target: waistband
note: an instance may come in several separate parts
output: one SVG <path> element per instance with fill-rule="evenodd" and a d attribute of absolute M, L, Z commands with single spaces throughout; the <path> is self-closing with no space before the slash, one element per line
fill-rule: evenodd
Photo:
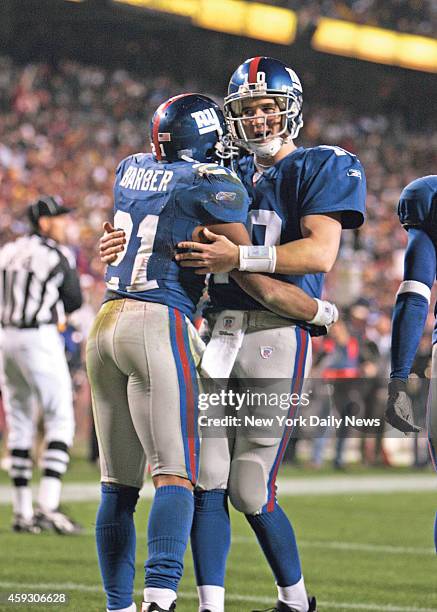
<path fill-rule="evenodd" d="M 153 311 L 167 311 L 172 309 L 172 307 L 159 303 L 126 298 L 121 298 L 119 299 L 115 299 L 109 300 L 103 303 L 101 308 L 111 312 L 125 312 L 132 311 L 136 312 Z M 186 315 L 180 311 L 183 317 L 186 318 Z"/>
<path fill-rule="evenodd" d="M 308 332 L 312 336 L 320 336 L 328 334 L 326 326 L 316 326 L 304 321 L 283 317 L 267 310 L 245 310 L 245 320 L 248 327 L 268 328 L 289 327 L 299 327 Z M 216 321 L 219 315 L 225 312 L 232 316 L 236 312 L 241 312 L 241 310 L 230 309 L 226 309 L 222 311 L 212 310 L 207 309 L 204 315 L 210 325 Z"/>
<path fill-rule="evenodd" d="M 261 310 L 254 310 L 250 311 L 244 311 L 244 317 L 247 327 L 295 327 L 296 323 L 294 320 L 279 316 L 269 311 Z M 206 318 L 214 324 L 220 314 L 226 313 L 226 315 L 231 316 L 242 311 L 231 310 L 227 310 L 219 312 L 209 312 Z"/>
<path fill-rule="evenodd" d="M 137 300 L 121 299 L 116 299 L 114 300 L 110 300 L 104 303 L 102 306 L 105 310 L 110 310 L 111 312 L 130 311 L 144 311 L 149 303 L 142 301 Z"/>

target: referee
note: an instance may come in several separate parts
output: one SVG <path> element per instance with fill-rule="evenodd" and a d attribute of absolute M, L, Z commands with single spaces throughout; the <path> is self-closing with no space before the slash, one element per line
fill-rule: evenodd
<path fill-rule="evenodd" d="M 8 430 L 8 447 L 11 459 L 10 476 L 14 487 L 13 504 L 14 516 L 12 528 L 17 532 L 38 533 L 44 529 L 64 534 L 80 532 L 80 527 L 59 510 L 61 491 L 61 479 L 69 464 L 69 450 L 74 436 L 74 420 L 71 381 L 66 361 L 63 343 L 56 325 L 83 303 L 73 254 L 64 245 L 68 209 L 51 196 L 44 196 L 28 207 L 28 215 L 33 232 L 5 245 L 0 249 L 0 309 L 2 332 L 2 357 L 1 388 L 4 399 Z M 38 493 L 37 507 L 34 514 L 30 484 L 32 473 L 31 452 L 35 435 L 36 411 L 38 404 L 42 410 L 45 436 L 45 448 L 41 462 L 43 471 Z"/>

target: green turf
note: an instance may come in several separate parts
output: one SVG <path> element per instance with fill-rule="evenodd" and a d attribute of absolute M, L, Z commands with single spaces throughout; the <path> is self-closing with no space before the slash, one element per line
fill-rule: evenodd
<path fill-rule="evenodd" d="M 434 513 L 437 505 L 436 496 L 431 493 L 402 494 L 305 496 L 283 498 L 282 505 L 292 518 L 301 548 L 301 555 L 308 589 L 318 596 L 321 612 L 333 612 L 337 610 L 379 610 L 411 612 L 422 609 L 437 609 L 437 562 L 432 551 L 432 530 Z M 104 612 L 105 604 L 101 588 L 92 534 L 96 505 L 91 503 L 76 503 L 69 506 L 72 515 L 86 526 L 87 534 L 79 537 L 66 537 L 44 534 L 37 536 L 14 534 L 9 531 L 11 512 L 9 507 L 0 505 L 0 536 L 2 559 L 0 565 L 0 591 L 66 591 L 71 599 L 68 606 L 33 606 L 0 605 L 0 612 L 10 612 L 14 609 L 84 612 Z M 234 539 L 227 571 L 228 612 L 248 612 L 255 608 L 262 608 L 275 601 L 275 588 L 267 566 L 243 517 L 232 513 Z M 177 612 L 192 612 L 197 610 L 191 557 L 187 554 L 185 575 L 180 590 Z M 145 554 L 145 528 L 148 503 L 142 501 L 136 515 L 138 542 L 136 589 L 141 592 L 143 571 L 142 560 Z"/>
<path fill-rule="evenodd" d="M 345 470 L 335 470 L 332 465 L 327 463 L 319 469 L 315 470 L 302 464 L 294 465 L 284 463 L 281 467 L 280 477 L 285 478 L 285 477 L 296 478 L 305 478 L 332 475 L 339 476 L 343 475 L 366 476 L 401 474 L 414 473 L 411 467 L 405 466 L 396 466 L 388 468 L 381 466 L 376 466 L 372 467 L 359 464 L 349 464 Z M 77 454 L 72 455 L 70 466 L 64 478 L 64 482 L 98 482 L 99 478 L 99 468 L 97 464 L 90 463 L 85 457 L 83 453 Z M 6 471 L 0 469 L 0 485 L 5 484 L 9 484 L 10 480 Z M 38 482 L 40 474 L 39 468 L 35 467 L 34 472 L 34 482 Z M 432 469 L 431 465 L 418 472 L 420 473 L 431 473 Z"/>

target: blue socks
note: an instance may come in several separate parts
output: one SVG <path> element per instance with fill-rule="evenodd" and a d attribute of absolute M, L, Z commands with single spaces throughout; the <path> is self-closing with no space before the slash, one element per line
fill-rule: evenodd
<path fill-rule="evenodd" d="M 289 520 L 279 505 L 275 501 L 275 506 L 273 512 L 267 512 L 255 515 L 245 515 L 248 521 L 256 535 L 261 547 L 274 575 L 277 585 L 282 587 L 289 586 L 296 584 L 302 577 L 300 561 L 294 532 Z"/>
<path fill-rule="evenodd" d="M 139 494 L 139 489 L 131 487 L 123 487 L 103 483 L 101 489 L 101 500 L 96 519 L 96 542 L 100 569 L 107 598 L 107 610 L 115 610 L 129 607 L 132 603 L 135 571 L 135 559 L 136 537 L 133 515 Z"/>
<path fill-rule="evenodd" d="M 133 516 L 140 491 L 136 488 L 106 484 L 102 484 L 102 495 L 96 521 L 96 541 L 100 568 L 107 597 L 107 610 L 115 610 L 127 608 L 132 604 L 135 572 L 135 560 L 136 538 Z M 178 486 L 166 486 L 157 488 L 149 517 L 148 534 L 149 557 L 146 566 L 146 587 L 152 587 L 176 590 L 183 571 L 183 559 L 189 536 L 193 517 L 194 505 L 192 493 L 186 488 Z"/>
<path fill-rule="evenodd" d="M 176 591 L 183 572 L 183 559 L 188 542 L 193 519 L 194 503 L 192 492 L 182 486 L 171 485 L 159 487 L 156 491 L 149 518 L 148 529 L 148 559 L 145 565 L 146 572 L 145 583 L 146 587 L 169 589 Z"/>
<path fill-rule="evenodd" d="M 228 497 L 225 490 L 218 489 L 207 491 L 196 491 L 194 495 L 195 511 L 191 533 L 191 543 L 197 586 L 209 585 L 224 586 L 226 561 L 231 541 L 231 530 L 228 506 Z"/>

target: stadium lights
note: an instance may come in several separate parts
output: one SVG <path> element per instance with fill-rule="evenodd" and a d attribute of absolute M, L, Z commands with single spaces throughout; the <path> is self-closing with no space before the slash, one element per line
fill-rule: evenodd
<path fill-rule="evenodd" d="M 199 9 L 193 19 L 194 24 L 204 28 L 230 33 L 281 44 L 289 44 L 293 42 L 296 34 L 297 16 L 293 11 L 260 3 L 252 3 L 236 0 L 200 0 Z"/>
<path fill-rule="evenodd" d="M 197 10 L 198 10 L 199 0 L 116 0 L 121 3 L 122 3 L 169 13 L 171 13 L 186 17 L 193 17 Z"/>
<path fill-rule="evenodd" d="M 247 2 L 243 0 L 117 0 L 120 2 L 128 4 L 174 14 L 190 18 L 194 25 L 203 28 L 267 41 L 279 44 L 291 44 L 295 39 L 297 23 L 297 14 L 291 10 L 255 2 Z"/>
<path fill-rule="evenodd" d="M 430 38 L 400 33 L 380 28 L 366 26 L 344 21 L 325 18 L 321 18 L 312 40 L 312 45 L 316 50 L 365 60 L 373 62 L 392 65 L 429 72 L 437 72 L 437 41 Z"/>

